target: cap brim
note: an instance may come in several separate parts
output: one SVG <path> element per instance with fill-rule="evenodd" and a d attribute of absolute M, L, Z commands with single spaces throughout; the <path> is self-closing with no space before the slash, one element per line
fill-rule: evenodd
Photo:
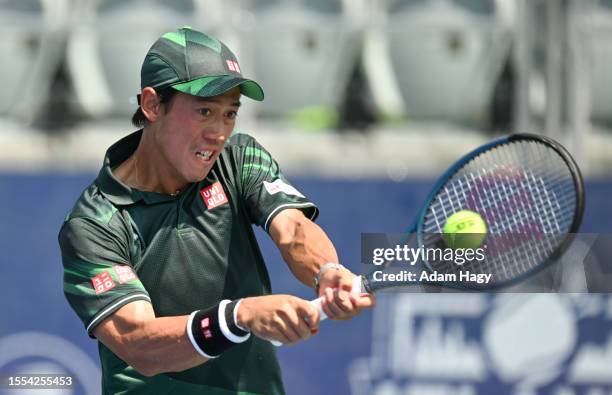
<path fill-rule="evenodd" d="M 265 98 L 263 90 L 259 84 L 252 80 L 239 77 L 232 75 L 223 75 L 221 76 L 212 76 L 204 77 L 190 81 L 172 85 L 172 88 L 187 94 L 202 97 L 211 97 L 220 95 L 236 87 L 240 87 L 241 94 L 257 101 L 261 101 Z"/>

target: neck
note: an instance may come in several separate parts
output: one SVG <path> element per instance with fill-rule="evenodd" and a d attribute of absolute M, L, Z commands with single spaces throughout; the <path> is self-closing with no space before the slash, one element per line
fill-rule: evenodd
<path fill-rule="evenodd" d="M 153 192 L 176 196 L 188 185 L 188 182 L 181 180 L 172 170 L 161 152 L 157 148 L 151 134 L 144 131 L 140 142 L 137 148 L 130 158 L 120 165 L 114 172 L 115 176 L 124 183 L 132 188 L 144 191 Z"/>

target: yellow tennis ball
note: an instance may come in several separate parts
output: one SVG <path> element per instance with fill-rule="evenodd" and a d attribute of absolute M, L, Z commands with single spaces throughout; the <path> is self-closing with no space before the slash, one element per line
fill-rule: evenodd
<path fill-rule="evenodd" d="M 459 248 L 477 248 L 481 246 L 486 239 L 487 227 L 485 221 L 478 213 L 468 210 L 461 210 L 448 217 L 443 228 L 443 239 L 449 247 L 454 249 Z"/>

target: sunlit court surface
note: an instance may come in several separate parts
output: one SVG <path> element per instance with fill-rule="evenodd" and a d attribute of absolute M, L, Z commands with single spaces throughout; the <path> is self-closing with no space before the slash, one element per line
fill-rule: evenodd
<path fill-rule="evenodd" d="M 271 394 L 410 395 L 612 395 L 612 225 L 612 77 L 612 2 L 601 0 L 356 0 L 178 0 L 0 0 L 0 295 L 4 300 L 0 325 L 0 393 L 83 394 L 118 393 L 157 385 L 169 393 L 255 394 L 271 387 L 239 377 L 246 367 L 228 368 L 227 360 L 240 361 L 240 347 L 254 347 L 243 365 L 261 355 L 262 377 L 278 362 L 278 382 Z M 345 320 L 326 319 L 305 339 L 274 348 L 254 324 L 249 339 L 205 362 L 208 321 L 202 319 L 201 337 L 190 338 L 191 328 L 179 333 L 176 350 L 165 353 L 177 371 L 165 371 L 162 362 L 149 371 L 120 358 L 118 350 L 100 346 L 92 331 L 129 300 L 151 305 L 156 318 L 190 315 L 194 310 L 179 291 L 194 292 L 215 277 L 224 296 L 216 299 L 203 290 L 199 310 L 226 299 L 255 297 L 252 274 L 262 277 L 261 293 L 294 296 L 323 312 L 317 283 L 345 270 L 355 274 L 351 296 L 376 295 L 376 304 Z M 161 68 L 140 74 L 145 56 L 159 37 L 166 37 L 166 48 L 184 48 L 186 67 L 178 73 L 172 105 L 200 95 L 197 116 L 214 116 L 221 107 L 225 118 L 217 123 L 197 118 L 203 134 L 232 125 L 231 137 L 193 146 L 193 157 L 181 162 L 178 142 L 197 122 L 187 122 L 186 108 L 163 107 L 177 116 L 162 123 L 183 122 L 184 128 L 174 128 L 161 149 L 145 159 L 152 170 L 175 168 L 157 179 L 146 171 L 129 178 L 135 153 L 108 167 L 130 191 L 146 191 L 146 204 L 169 211 L 130 211 L 131 202 L 115 200 L 107 211 L 95 212 L 105 223 L 131 217 L 135 234 L 126 235 L 134 262 L 103 261 L 125 247 L 105 238 L 92 241 L 100 260 L 90 263 L 87 254 L 70 255 L 62 244 L 84 234 L 61 238 L 60 228 L 74 217 L 75 200 L 100 176 L 108 147 L 139 129 L 130 122 L 141 104 L 152 96 L 140 85 L 163 87 Z M 316 265 L 301 272 L 279 251 L 273 219 L 287 209 L 299 209 L 325 232 L 337 252 L 337 262 L 322 258 L 325 247 L 306 249 Z M 154 240 L 177 233 L 177 238 L 211 253 L 215 260 L 195 265 L 190 254 L 179 254 Z M 246 250 L 234 248 L 219 256 L 216 244 L 234 246 L 237 237 L 260 247 L 251 254 L 261 267 L 232 266 Z M 152 292 L 168 273 L 188 266 L 203 275 L 182 280 L 173 292 Z M 149 386 L 129 388 L 103 375 L 102 363 L 124 364 L 123 374 Z M 185 214 L 209 231 L 202 236 L 181 228 Z M 243 235 L 225 219 L 245 216 L 251 222 Z M 219 56 L 220 63 L 200 67 L 208 49 Z M 78 262 L 110 266 L 102 271 L 81 271 Z M 265 93 L 261 102 L 258 91 L 235 78 L 253 80 Z M 174 357 L 187 349 L 191 363 L 177 364 Z M 224 319 L 239 326 L 238 308 Z M 219 84 L 190 84 L 204 75 Z M 160 266 L 148 273 L 139 262 Z M 249 141 L 243 155 L 239 141 Z"/>

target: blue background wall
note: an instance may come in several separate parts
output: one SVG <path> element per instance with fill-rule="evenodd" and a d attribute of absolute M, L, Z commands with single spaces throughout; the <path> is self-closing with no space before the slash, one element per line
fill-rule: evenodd
<path fill-rule="evenodd" d="M 81 323 L 67 305 L 62 292 L 62 273 L 60 256 L 56 238 L 60 224 L 80 192 L 92 181 L 96 174 L 6 174 L 0 174 L 0 252 L 0 295 L 4 301 L 0 308 L 0 338 L 23 331 L 40 331 L 58 335 L 82 349 L 97 362 L 96 342 L 87 337 Z M 319 205 L 321 212 L 318 223 L 326 230 L 335 244 L 343 263 L 358 271 L 360 234 L 364 232 L 401 232 L 410 222 L 434 182 L 427 180 L 413 180 L 408 182 L 293 179 L 294 185 Z M 319 335 L 307 342 L 278 350 L 289 394 L 349 394 L 346 368 L 357 357 L 370 355 L 372 311 L 349 322 L 327 322 Z M 610 232 L 611 226 L 608 222 L 612 216 L 612 205 L 608 202 L 612 191 L 612 182 L 587 182 L 587 205 L 582 231 L 587 232 Z M 272 276 L 274 292 L 294 294 L 310 299 L 313 292 L 293 279 L 277 251 L 264 233 L 257 232 Z M 612 330 L 609 325 L 600 323 L 589 329 L 589 337 L 601 342 Z M 0 372 L 6 371 L 9 365 L 0 363 Z M 12 361 L 13 366 L 21 361 Z"/>

